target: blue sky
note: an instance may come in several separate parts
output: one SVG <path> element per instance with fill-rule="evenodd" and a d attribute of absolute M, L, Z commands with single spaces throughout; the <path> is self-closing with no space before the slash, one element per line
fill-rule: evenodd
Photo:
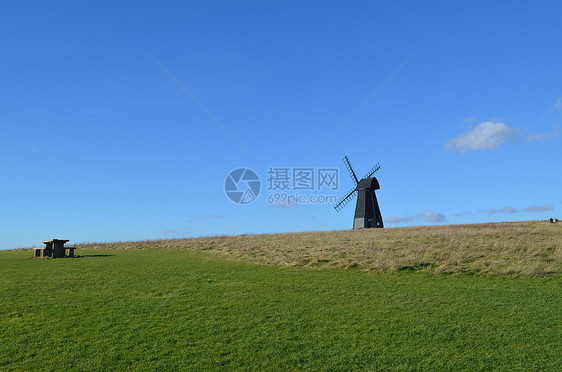
<path fill-rule="evenodd" d="M 303 191 L 301 195 L 329 194 L 341 198 L 353 185 L 341 161 L 346 154 L 360 176 L 380 161 L 378 200 L 387 227 L 545 219 L 562 216 L 560 129 L 562 117 L 562 28 L 559 20 L 562 4 L 556 1 L 438 2 L 291 2 L 230 1 L 164 2 L 5 2 L 0 13 L 1 81 L 0 139 L 0 249 L 34 246 L 49 238 L 65 238 L 73 242 L 131 240 L 237 234 L 349 229 L 352 225 L 354 203 L 336 214 L 332 204 L 268 204 L 267 172 L 270 167 L 339 168 L 339 190 Z M 240 167 L 252 168 L 261 179 L 261 193 L 254 202 L 238 206 L 227 198 L 223 188 L 228 172 Z"/>

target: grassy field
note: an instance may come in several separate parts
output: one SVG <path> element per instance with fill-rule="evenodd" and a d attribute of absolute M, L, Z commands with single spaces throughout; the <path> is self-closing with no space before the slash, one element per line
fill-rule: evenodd
<path fill-rule="evenodd" d="M 380 229 L 372 229 L 224 237 L 96 244 L 86 244 L 81 247 L 93 249 L 179 249 L 202 250 L 245 261 L 259 264 L 316 268 L 358 268 L 362 270 L 395 271 L 404 269 L 440 273 L 513 274 L 545 274 L 562 272 L 562 223 L 552 224 L 541 221 L 519 222 Z"/>
<path fill-rule="evenodd" d="M 243 370 L 554 370 L 562 370 L 562 284 L 560 268 L 560 228 L 545 230 L 539 223 L 514 224 L 511 243 L 501 242 L 510 235 L 504 226 L 473 225 L 472 230 L 481 229 L 481 238 L 468 227 L 453 227 L 470 239 L 489 247 L 490 265 L 471 265 L 470 260 L 460 260 L 457 269 L 441 270 L 439 255 L 415 251 L 412 257 L 438 257 L 427 265 L 400 265 L 391 259 L 392 265 L 367 265 L 367 235 L 354 232 L 322 233 L 292 234 L 276 235 L 97 245 L 78 250 L 78 259 L 33 259 L 31 250 L 0 252 L 0 370 L 185 370 Z M 445 227 L 368 231 L 387 245 L 402 236 L 405 248 L 439 247 L 453 233 Z M 523 275 L 522 258 L 514 255 L 512 267 L 502 251 L 508 249 L 521 255 L 534 271 Z M 340 251 L 328 252 L 327 241 L 350 255 L 356 264 L 347 264 Z M 253 255 L 250 247 L 259 247 L 259 239 L 278 250 L 261 249 Z M 307 259 L 288 258 L 290 247 L 306 254 Z M 313 253 L 333 258 L 323 264 Z M 522 235 L 534 240 L 518 247 Z M 497 254 L 493 244 L 502 244 Z M 314 244 L 321 241 L 326 244 L 321 248 Z M 310 243 L 310 250 L 298 245 Z"/>

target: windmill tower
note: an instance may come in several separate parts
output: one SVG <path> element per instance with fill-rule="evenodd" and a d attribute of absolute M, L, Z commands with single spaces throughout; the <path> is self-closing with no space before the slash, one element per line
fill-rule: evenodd
<path fill-rule="evenodd" d="M 358 179 L 346 155 L 343 160 L 346 167 L 356 187 L 337 203 L 334 207 L 338 212 L 346 205 L 357 195 L 357 200 L 354 219 L 353 229 L 372 228 L 384 228 L 382 217 L 376 197 L 375 190 L 380 189 L 378 181 L 373 175 L 381 168 L 378 162 L 362 179 Z"/>

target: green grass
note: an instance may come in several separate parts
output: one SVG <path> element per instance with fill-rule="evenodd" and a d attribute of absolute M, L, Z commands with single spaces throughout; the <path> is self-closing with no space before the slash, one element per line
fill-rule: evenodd
<path fill-rule="evenodd" d="M 148 249 L 79 249 L 79 259 L 31 259 L 32 251 L 0 252 L 0 370 L 203 370 L 370 370 L 562 370 L 561 338 L 562 290 L 560 273 L 545 275 L 503 275 L 437 274 L 418 271 L 363 271 L 358 268 L 329 268 L 318 270 L 302 267 L 263 265 L 231 259 L 211 251 L 183 249 L 168 250 Z"/>

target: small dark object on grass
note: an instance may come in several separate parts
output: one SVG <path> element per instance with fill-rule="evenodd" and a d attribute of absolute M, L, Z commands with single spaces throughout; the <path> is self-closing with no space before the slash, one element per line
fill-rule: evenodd
<path fill-rule="evenodd" d="M 46 246 L 42 248 L 34 248 L 34 258 L 53 258 L 74 257 L 75 247 L 65 247 L 64 244 L 70 240 L 52 239 L 43 242 Z M 66 251 L 68 251 L 68 255 L 65 255 Z"/>

